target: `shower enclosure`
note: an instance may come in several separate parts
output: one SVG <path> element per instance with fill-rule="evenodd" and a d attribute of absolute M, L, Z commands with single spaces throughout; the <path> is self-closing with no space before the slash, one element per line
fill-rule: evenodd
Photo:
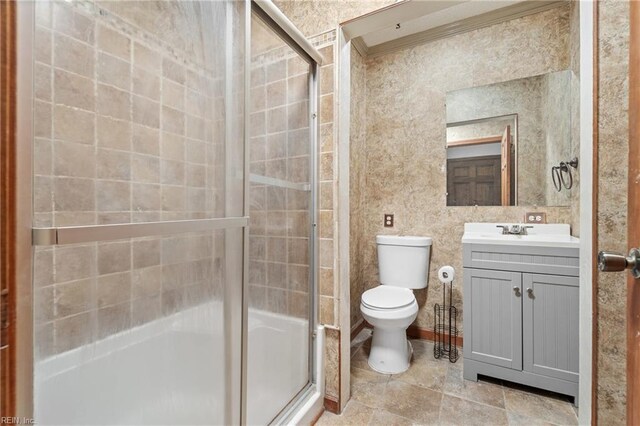
<path fill-rule="evenodd" d="M 20 338 L 32 341 L 33 368 L 23 382 L 32 382 L 33 414 L 38 424 L 266 424 L 300 418 L 300 407 L 321 401 L 322 388 L 317 355 L 321 353 L 322 335 L 316 320 L 315 226 L 317 110 L 317 69 L 322 57 L 269 1 L 150 1 L 104 2 L 86 0 L 21 3 L 21 55 L 30 55 L 31 73 L 20 74 L 22 80 L 33 76 L 28 97 L 32 104 L 32 176 L 33 278 L 28 290 L 32 296 L 32 331 Z"/>

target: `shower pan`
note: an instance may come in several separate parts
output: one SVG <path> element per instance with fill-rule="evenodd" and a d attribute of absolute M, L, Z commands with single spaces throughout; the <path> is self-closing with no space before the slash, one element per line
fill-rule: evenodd
<path fill-rule="evenodd" d="M 20 2 L 19 53 L 31 69 L 20 74 L 22 102 L 32 102 L 32 115 L 28 153 L 32 158 L 31 178 L 33 246 L 31 259 L 33 280 L 22 291 L 32 297 L 30 327 L 19 328 L 18 339 L 31 349 L 32 367 L 20 371 L 22 403 L 39 424 L 261 424 L 309 421 L 320 411 L 323 397 L 322 373 L 323 329 L 317 323 L 316 271 L 317 77 L 321 56 L 270 1 L 154 1 L 102 2 L 90 1 Z"/>

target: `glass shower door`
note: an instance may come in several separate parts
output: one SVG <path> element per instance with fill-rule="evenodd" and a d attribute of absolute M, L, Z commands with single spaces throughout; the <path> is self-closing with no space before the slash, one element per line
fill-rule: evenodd
<path fill-rule="evenodd" d="M 312 82 L 312 62 L 288 44 L 267 18 L 254 11 L 251 22 L 250 102 L 250 193 L 250 218 L 248 294 L 249 300 L 248 325 L 247 424 L 268 424 L 310 384 L 310 359 L 313 277 L 312 178 L 310 97 Z"/>
<path fill-rule="evenodd" d="M 35 419 L 38 424 L 236 424 L 240 416 L 239 382 L 244 230 L 248 225 L 243 206 L 244 170 L 244 90 L 245 2 L 138 1 L 120 2 L 78 1 L 39 1 L 35 3 L 33 184 L 34 268 L 34 381 Z"/>

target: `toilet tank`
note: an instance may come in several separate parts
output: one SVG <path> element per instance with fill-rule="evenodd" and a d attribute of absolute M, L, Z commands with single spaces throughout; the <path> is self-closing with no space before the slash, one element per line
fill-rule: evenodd
<path fill-rule="evenodd" d="M 426 287 L 429 267 L 430 250 L 433 240 L 429 237 L 378 235 L 376 239 L 378 256 L 379 276 L 381 284 L 412 289 L 420 289 Z"/>

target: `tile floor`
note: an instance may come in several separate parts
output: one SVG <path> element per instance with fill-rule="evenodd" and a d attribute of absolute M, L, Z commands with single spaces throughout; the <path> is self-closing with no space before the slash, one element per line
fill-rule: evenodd
<path fill-rule="evenodd" d="M 367 358 L 370 345 L 370 330 L 363 330 L 352 346 L 351 373 L 351 398 L 341 416 L 325 412 L 316 425 L 484 425 L 577 425 L 576 410 L 568 397 L 498 380 L 482 379 L 478 382 L 465 381 L 462 376 L 463 368 L 463 358 L 452 364 L 447 360 L 437 360 L 433 358 L 433 343 L 421 340 L 412 340 L 414 357 L 408 372 L 396 375 L 387 375 L 376 373 L 368 367 Z"/>

